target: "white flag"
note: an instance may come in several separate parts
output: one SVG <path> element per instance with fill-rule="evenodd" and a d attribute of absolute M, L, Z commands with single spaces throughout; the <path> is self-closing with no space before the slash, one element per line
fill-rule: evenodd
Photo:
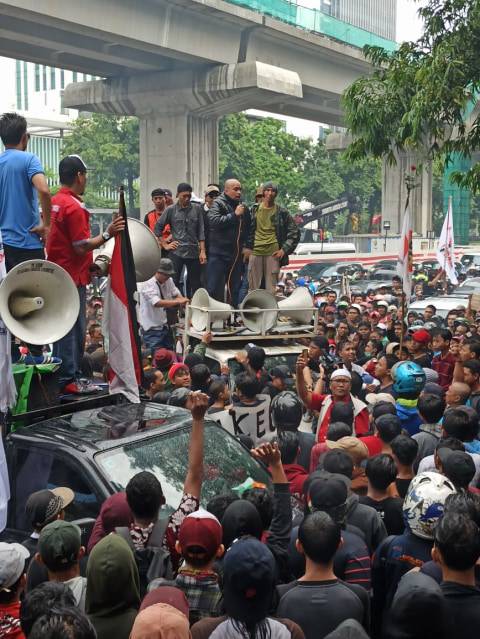
<path fill-rule="evenodd" d="M 458 280 L 455 268 L 454 243 L 453 217 L 452 214 L 452 199 L 450 196 L 449 200 L 448 209 L 443 225 L 437 249 L 437 259 L 441 267 L 445 271 L 447 279 L 454 285 L 458 285 Z"/>
<path fill-rule="evenodd" d="M 0 412 L 6 413 L 8 409 L 14 406 L 16 399 L 16 389 L 12 372 L 11 353 L 11 336 L 0 317 Z M 8 502 L 10 498 L 9 480 L 8 471 L 3 442 L 3 438 L 0 435 L 0 532 L 5 529 L 7 521 Z M 5 259 L 1 231 L 0 232 L 0 283 L 6 275 Z"/>
<path fill-rule="evenodd" d="M 397 273 L 402 280 L 403 290 L 405 297 L 405 307 L 408 308 L 410 302 L 412 286 L 413 263 L 412 246 L 412 231 L 409 206 L 407 206 L 405 210 L 402 230 L 400 240 L 400 247 L 397 268 Z"/>

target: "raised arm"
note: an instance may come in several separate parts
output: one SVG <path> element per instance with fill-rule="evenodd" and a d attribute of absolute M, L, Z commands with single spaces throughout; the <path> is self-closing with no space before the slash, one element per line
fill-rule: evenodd
<path fill-rule="evenodd" d="M 192 418 L 192 427 L 190 436 L 188 466 L 187 473 L 184 484 L 184 493 L 196 497 L 200 499 L 203 476 L 204 438 L 204 418 L 208 405 L 208 396 L 203 393 L 196 392 L 191 394 L 192 406 L 191 410 Z"/>

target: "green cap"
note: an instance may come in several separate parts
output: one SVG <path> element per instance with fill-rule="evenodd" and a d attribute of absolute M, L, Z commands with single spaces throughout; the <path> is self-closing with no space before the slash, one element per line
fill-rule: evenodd
<path fill-rule="evenodd" d="M 79 527 L 72 523 L 61 520 L 56 520 L 44 527 L 40 534 L 38 545 L 39 552 L 42 559 L 45 564 L 50 571 L 55 572 L 61 571 L 70 567 L 78 560 L 78 556 L 81 545 L 81 531 Z"/>

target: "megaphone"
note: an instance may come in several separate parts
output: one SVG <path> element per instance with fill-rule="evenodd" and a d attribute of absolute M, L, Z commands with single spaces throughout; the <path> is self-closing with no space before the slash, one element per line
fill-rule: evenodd
<path fill-rule="evenodd" d="M 192 326 L 195 330 L 200 332 L 205 330 L 215 323 L 223 323 L 224 319 L 228 318 L 231 314 L 233 310 L 230 305 L 211 298 L 206 289 L 200 288 L 195 293 L 192 298 L 190 306 L 199 308 L 192 308 L 191 319 Z"/>
<path fill-rule="evenodd" d="M 77 321 L 80 305 L 77 288 L 69 274 L 61 267 L 54 263 L 44 260 L 30 260 L 17 265 L 9 272 L 0 284 L 0 316 L 8 330 L 22 341 L 36 346 L 56 342 L 67 334 Z"/>
<path fill-rule="evenodd" d="M 314 304 L 310 293 L 306 287 L 297 287 L 290 296 L 282 300 L 278 304 L 280 316 L 285 316 L 294 322 L 303 325 L 310 324 L 314 310 Z M 301 309 L 306 308 L 312 310 L 295 310 L 293 309 Z"/>
<path fill-rule="evenodd" d="M 135 266 L 136 276 L 137 282 L 142 282 L 148 280 L 156 273 L 161 257 L 161 251 L 156 237 L 152 231 L 144 224 L 139 220 L 132 218 L 127 218 L 127 223 Z M 115 240 L 113 237 L 103 245 L 95 256 L 95 265 L 99 267 L 102 275 L 107 276 L 115 244 Z"/>
<path fill-rule="evenodd" d="M 278 304 L 273 294 L 266 290 L 258 289 L 248 293 L 240 305 L 240 312 L 244 325 L 250 330 L 254 332 L 266 332 L 275 326 L 277 322 L 278 310 L 273 310 L 262 312 L 265 309 L 278 309 Z"/>

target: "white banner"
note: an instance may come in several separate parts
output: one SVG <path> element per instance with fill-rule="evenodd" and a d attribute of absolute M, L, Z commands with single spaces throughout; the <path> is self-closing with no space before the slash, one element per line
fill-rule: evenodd
<path fill-rule="evenodd" d="M 408 308 L 410 301 L 412 285 L 413 266 L 412 243 L 412 231 L 409 206 L 408 205 L 405 211 L 402 230 L 400 240 L 400 247 L 397 268 L 397 272 L 402 281 L 405 298 L 405 308 Z"/>
<path fill-rule="evenodd" d="M 257 394 L 259 402 L 256 406 L 234 406 L 228 411 L 222 411 L 217 413 L 209 414 L 208 418 L 218 423 L 234 436 L 243 435 L 249 436 L 252 440 L 255 446 L 262 442 L 269 441 L 276 435 L 276 431 L 272 424 L 270 416 L 270 405 L 271 399 L 269 395 Z"/>
<path fill-rule="evenodd" d="M 453 285 L 458 285 L 458 280 L 455 268 L 454 243 L 453 217 L 452 204 L 452 199 L 450 196 L 449 200 L 448 209 L 442 228 L 437 250 L 437 259 L 441 267 L 445 272 L 447 277 Z"/>

